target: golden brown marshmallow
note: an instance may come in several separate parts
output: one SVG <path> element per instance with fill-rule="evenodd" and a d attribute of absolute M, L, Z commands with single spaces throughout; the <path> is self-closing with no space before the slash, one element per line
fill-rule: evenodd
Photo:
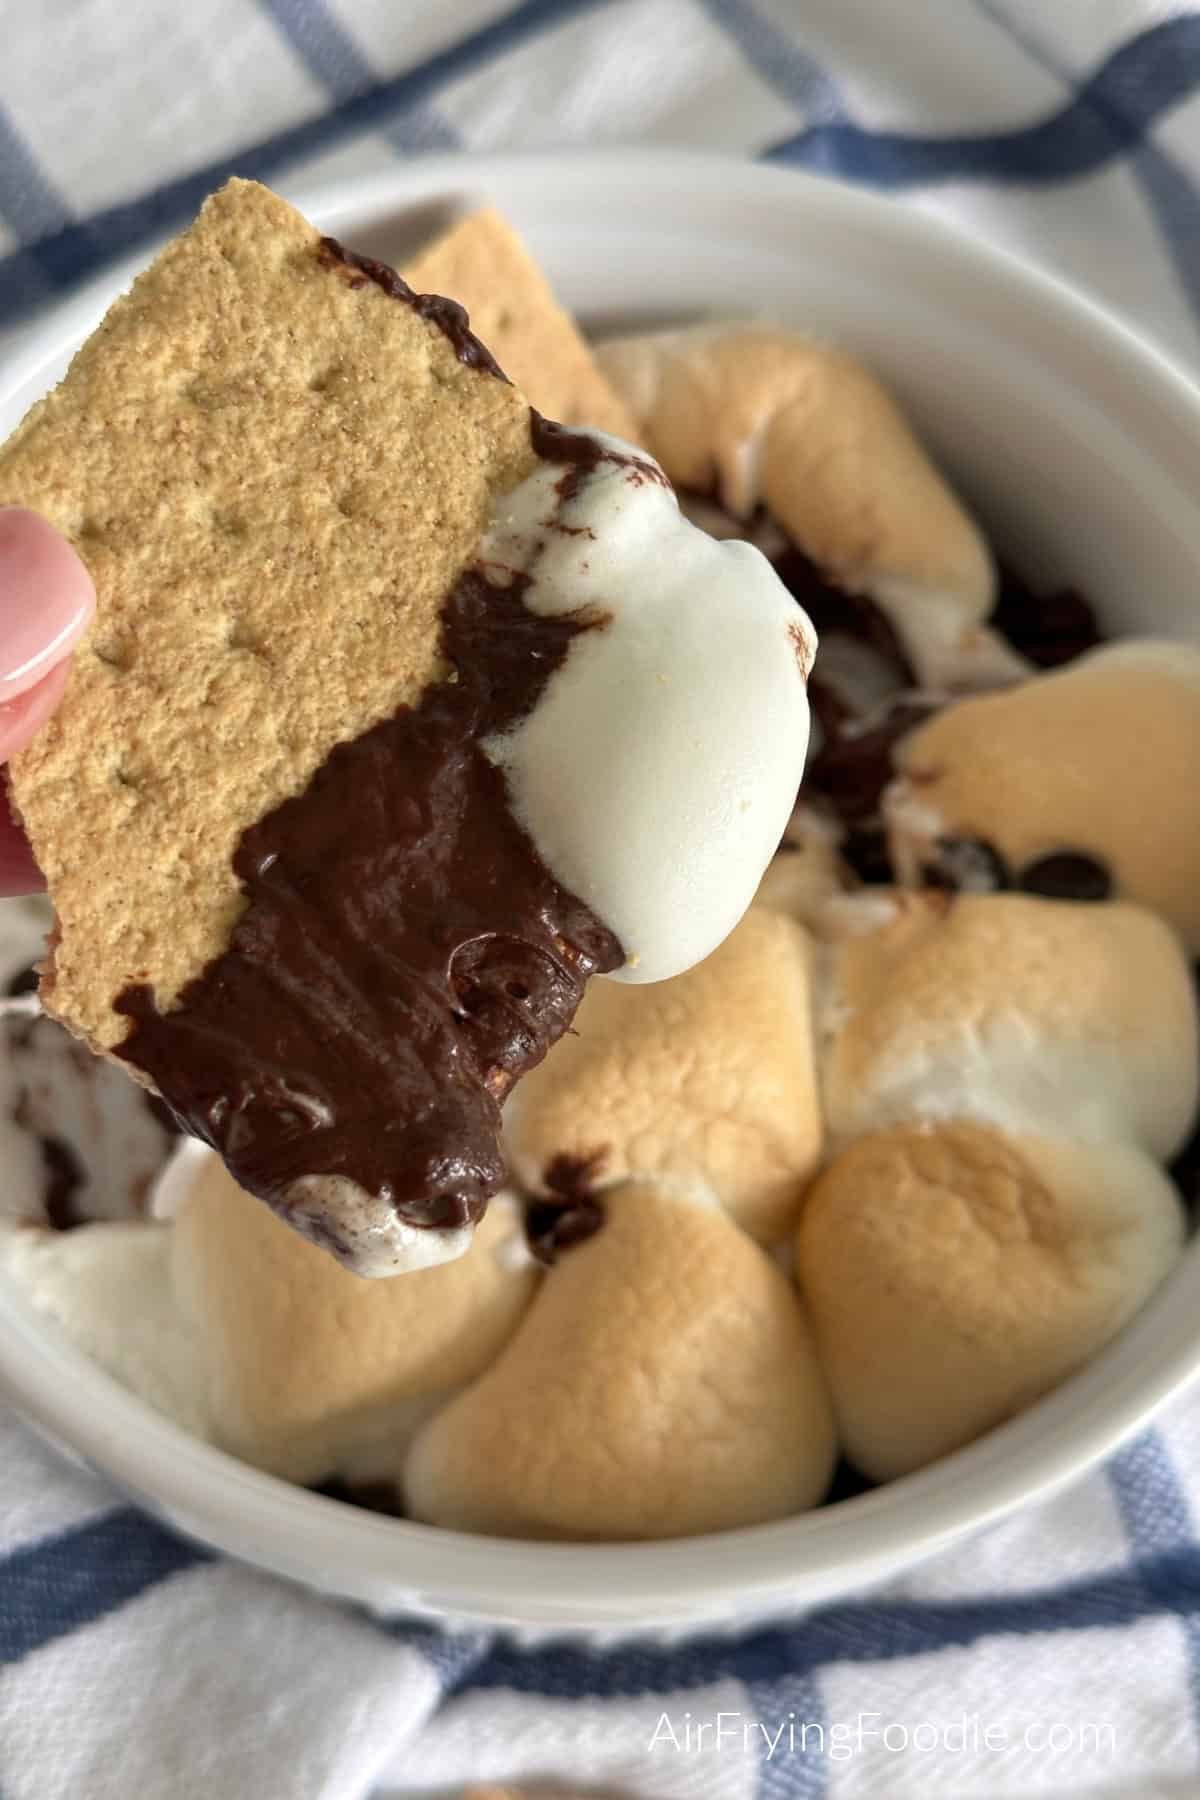
<path fill-rule="evenodd" d="M 857 884 L 839 854 L 840 828 L 803 806 L 797 809 L 780 849 L 765 872 L 755 896 L 754 905 L 783 914 L 820 930 L 830 903 Z"/>
<path fill-rule="evenodd" d="M 516 1208 L 502 1198 L 490 1208 L 463 1258 L 391 1281 L 366 1281 L 348 1272 L 238 1188 L 216 1156 L 203 1160 L 178 1206 L 172 1237 L 171 1268 L 178 1304 L 199 1348 L 208 1388 L 201 1403 L 215 1441 L 246 1461 L 295 1481 L 309 1482 L 381 1453 L 380 1467 L 398 1468 L 407 1434 L 433 1403 L 478 1376 L 514 1332 L 539 1278 L 527 1259 L 497 1254 L 505 1238 L 521 1231 Z"/>
<path fill-rule="evenodd" d="M 448 295 L 466 307 L 475 334 L 485 343 L 508 376 L 546 417 L 568 425 L 587 426 L 632 441 L 636 427 L 627 409 L 599 371 L 593 355 L 572 318 L 560 306 L 542 272 L 511 225 L 495 210 L 487 207 L 459 219 L 402 271 L 416 292 Z"/>
<path fill-rule="evenodd" d="M 531 1192 L 544 1192 L 555 1160 L 591 1161 L 600 1182 L 618 1181 L 634 1173 L 706 1180 L 731 1216 L 760 1241 L 776 1241 L 791 1228 L 804 1186 L 818 1164 L 822 1137 L 815 1072 L 811 993 L 811 944 L 801 925 L 766 908 L 754 907 L 723 945 L 702 963 L 674 979 L 644 986 L 593 982 L 576 1017 L 574 1033 L 563 1038 L 513 1095 L 506 1113 L 508 1150 L 519 1182 Z"/>
<path fill-rule="evenodd" d="M 982 536 L 929 459 L 887 391 L 858 361 L 844 352 L 777 326 L 746 323 L 706 325 L 610 342 L 597 350 L 601 368 L 638 418 L 642 436 L 676 485 L 708 494 L 736 518 L 750 522 L 760 505 L 835 586 L 867 595 L 889 616 L 923 685 L 962 688 L 1017 678 L 1027 666 L 984 626 L 994 600 L 995 574 Z"/>
<path fill-rule="evenodd" d="M 948 1454 L 1033 1403 L 1100 1350 L 1138 1309 L 1169 1269 L 1183 1241 L 1183 1212 L 1173 1187 L 1150 1159 L 1131 1146 L 1068 1143 L 1051 1137 L 960 1122 L 901 1126 L 862 1139 L 834 1161 L 809 1192 L 797 1237 L 797 1266 L 845 1453 L 866 1475 L 883 1482 Z"/>
<path fill-rule="evenodd" d="M 861 902 L 867 931 L 851 931 L 857 900 L 842 902 L 848 930 L 831 947 L 823 1019 L 823 1086 L 827 1132 L 836 1147 L 867 1132 L 912 1119 L 972 1118 L 1100 1143 L 1127 1141 L 1165 1161 L 1180 1147 L 1194 1119 L 1199 1085 L 1196 1009 L 1189 966 L 1174 934 L 1148 910 L 1119 903 L 1081 905 L 1020 895 L 885 894 L 876 890 Z"/>
<path fill-rule="evenodd" d="M 412 1516 L 447 1527 L 511 1537 L 610 1540 L 687 1536 L 785 1517 L 820 1500 L 833 1470 L 834 1444 L 827 1397 L 798 1297 L 773 1260 L 746 1237 L 702 1189 L 636 1180 L 602 1193 L 603 1223 L 595 1235 L 560 1255 L 510 1344 L 485 1374 L 432 1418 L 412 1444 L 405 1471 L 405 1496 Z"/>
<path fill-rule="evenodd" d="M 896 748 L 897 779 L 884 797 L 893 856 L 904 880 L 916 883 L 940 836 L 983 838 L 1004 858 L 1018 883 L 1027 867 L 1048 855 L 1070 849 L 1097 859 L 1110 874 L 1115 895 L 1150 906 L 1176 927 L 1194 955 L 1200 949 L 1200 650 L 1177 642 L 1136 641 L 1105 646 L 1056 671 L 1004 692 L 961 700 L 919 727 Z"/>

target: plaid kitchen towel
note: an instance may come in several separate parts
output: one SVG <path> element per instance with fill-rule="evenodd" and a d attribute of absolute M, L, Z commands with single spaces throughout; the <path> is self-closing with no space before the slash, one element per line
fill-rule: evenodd
<path fill-rule="evenodd" d="M 537 1780 L 674 1800 L 798 1796 L 1192 1796 L 1200 1787 L 1200 1405 L 1186 1398 L 1100 1472 L 879 1592 L 738 1637 L 692 1637 L 668 1647 L 526 1649 L 482 1633 L 445 1638 L 412 1622 L 381 1623 L 185 1545 L 0 1414 L 0 1800 L 335 1800 L 454 1793 L 471 1780 Z M 0 0 L 0 332 L 12 332 L 117 253 L 132 251 L 184 221 L 207 191 L 234 169 L 297 190 L 435 149 L 491 150 L 634 142 L 719 148 L 880 187 L 1067 274 L 1185 360 L 1200 365 L 1200 11 L 1150 0 L 472 0 L 436 7 L 409 0 Z"/>

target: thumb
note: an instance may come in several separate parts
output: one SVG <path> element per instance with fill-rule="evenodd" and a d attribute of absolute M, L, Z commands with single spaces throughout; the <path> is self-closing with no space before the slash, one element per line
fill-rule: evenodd
<path fill-rule="evenodd" d="M 0 760 L 4 760 L 29 739 L 53 709 L 67 681 L 65 659 L 89 624 L 95 605 L 94 585 L 86 568 L 70 544 L 41 517 L 20 507 L 0 508 Z"/>

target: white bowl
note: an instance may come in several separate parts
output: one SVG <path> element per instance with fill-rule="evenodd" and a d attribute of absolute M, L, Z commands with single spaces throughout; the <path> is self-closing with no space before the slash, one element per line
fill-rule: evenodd
<path fill-rule="evenodd" d="M 830 334 L 860 353 L 892 384 L 1003 548 L 1038 580 L 1071 579 L 1097 601 L 1108 627 L 1198 637 L 1200 391 L 1148 346 L 1065 286 L 897 204 L 809 177 L 705 157 L 644 152 L 486 160 L 440 159 L 297 199 L 309 216 L 354 245 L 399 261 L 439 218 L 486 199 L 502 207 L 526 236 L 566 302 L 597 328 L 762 310 Z M 613 1632 L 731 1622 L 822 1601 L 871 1584 L 1069 1480 L 1115 1447 L 1200 1368 L 1200 1244 L 1193 1243 L 1160 1293 L 1112 1347 L 1040 1405 L 935 1467 L 860 1497 L 778 1524 L 684 1542 L 591 1546 L 540 1545 L 469 1537 L 367 1514 L 259 1474 L 175 1429 L 76 1352 L 9 1287 L 0 1288 L 0 1390 L 44 1433 L 103 1471 L 184 1532 L 245 1559 L 384 1610 L 410 1609 L 458 1623 L 491 1621 L 531 1630 Z M 0 438 L 53 379 L 133 269 L 124 265 L 29 334 L 0 377 Z"/>

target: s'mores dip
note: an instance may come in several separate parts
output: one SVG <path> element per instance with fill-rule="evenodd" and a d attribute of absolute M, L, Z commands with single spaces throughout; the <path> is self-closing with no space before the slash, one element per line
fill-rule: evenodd
<path fill-rule="evenodd" d="M 778 320 L 716 320 L 592 344 L 497 212 L 468 213 L 398 272 L 320 234 L 265 188 L 232 182 L 139 280 L 0 454 L 0 499 L 35 507 L 76 543 L 101 595 L 60 712 L 12 767 L 12 793 L 47 877 L 55 918 L 39 992 L 0 997 L 0 1099 L 15 1179 L 0 1219 L 0 1269 L 47 1319 L 153 1406 L 255 1468 L 433 1526 L 503 1537 L 596 1541 L 681 1537 L 774 1521 L 931 1464 L 1032 1405 L 1108 1345 L 1170 1273 L 1192 1224 L 1200 1059 L 1196 990 L 1200 688 L 1194 649 L 1155 642 L 1108 643 L 1084 595 L 1043 591 L 1005 563 L 883 384 L 847 350 Z"/>

